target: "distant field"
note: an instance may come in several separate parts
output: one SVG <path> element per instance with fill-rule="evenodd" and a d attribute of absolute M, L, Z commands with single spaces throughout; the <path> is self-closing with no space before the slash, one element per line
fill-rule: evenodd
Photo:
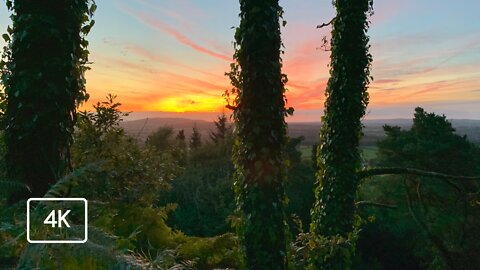
<path fill-rule="evenodd" d="M 309 160 L 311 159 L 312 151 L 312 146 L 306 145 L 300 145 L 298 149 L 302 154 L 302 160 Z"/>
<path fill-rule="evenodd" d="M 120 124 L 126 131 L 129 134 L 140 141 L 145 141 L 149 134 L 155 131 L 160 127 L 165 126 L 170 126 L 176 131 L 181 129 L 185 129 L 185 134 L 188 138 L 192 132 L 192 127 L 196 126 L 202 135 L 202 139 L 208 139 L 210 131 L 215 129 L 213 122 L 180 118 L 149 118 L 145 119 L 124 122 Z M 399 126 L 403 129 L 408 129 L 412 123 L 411 119 L 388 119 L 384 120 L 368 120 L 364 121 L 365 128 L 363 129 L 364 135 L 360 142 L 361 146 L 367 149 L 376 145 L 376 142 L 384 137 L 383 126 L 386 124 L 395 126 Z M 308 146 L 318 143 L 321 123 L 316 122 L 310 123 L 289 123 L 289 136 L 294 137 L 302 136 L 305 138 L 301 145 Z M 455 119 L 451 120 L 454 127 L 459 135 L 466 135 L 469 140 L 480 145 L 480 120 L 467 120 Z M 300 150 L 306 155 L 310 155 L 308 147 Z M 371 151 L 366 149 L 366 156 L 371 155 Z"/>

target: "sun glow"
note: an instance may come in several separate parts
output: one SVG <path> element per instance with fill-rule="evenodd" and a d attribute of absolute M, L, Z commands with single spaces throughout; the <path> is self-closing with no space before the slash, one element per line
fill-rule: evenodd
<path fill-rule="evenodd" d="M 220 111 L 224 106 L 224 101 L 222 97 L 209 96 L 187 95 L 188 96 L 176 97 L 167 97 L 160 99 L 157 101 L 146 105 L 144 109 L 148 111 L 156 111 L 179 112 L 213 112 Z"/>

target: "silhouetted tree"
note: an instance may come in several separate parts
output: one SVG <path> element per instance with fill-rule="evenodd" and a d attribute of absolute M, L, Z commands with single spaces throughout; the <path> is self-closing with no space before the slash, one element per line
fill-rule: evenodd
<path fill-rule="evenodd" d="M 7 6 L 12 12 L 13 26 L 4 37 L 9 43 L 5 52 L 2 71 L 2 79 L 7 98 L 7 105 L 5 115 L 5 127 L 6 157 L 8 177 L 27 184 L 32 193 L 24 196 L 42 197 L 51 186 L 70 169 L 70 154 L 69 149 L 72 143 L 72 135 L 76 118 L 76 107 L 87 98 L 84 74 L 88 68 L 84 66 L 88 60 L 87 42 L 85 36 L 93 25 L 92 15 L 96 7 L 92 0 L 14 0 L 6 0 Z"/>
<path fill-rule="evenodd" d="M 180 130 L 179 131 L 175 139 L 176 139 L 177 145 L 182 148 L 184 148 L 186 145 L 186 137 L 184 133 L 184 129 Z"/>
<path fill-rule="evenodd" d="M 147 137 L 146 144 L 152 146 L 157 150 L 160 151 L 164 151 L 172 147 L 174 131 L 172 127 L 166 126 L 164 126 L 159 128 L 153 133 Z"/>
<path fill-rule="evenodd" d="M 214 121 L 215 127 L 216 125 L 216 130 L 210 133 L 210 137 L 215 144 L 217 144 L 221 141 L 225 140 L 225 139 L 230 131 L 230 127 L 228 124 L 228 119 L 224 113 L 222 113 L 219 117 L 218 115 L 218 120 Z"/>
<path fill-rule="evenodd" d="M 197 127 L 195 126 L 192 128 L 193 132 L 190 138 L 189 145 L 191 150 L 198 149 L 201 145 L 202 144 L 201 139 L 201 135 L 199 132 Z"/>
<path fill-rule="evenodd" d="M 183 128 L 182 130 L 179 130 L 175 138 L 175 149 L 172 154 L 173 154 L 174 159 L 177 160 L 178 164 L 181 166 L 185 166 L 187 163 L 187 146 L 186 139 Z"/>

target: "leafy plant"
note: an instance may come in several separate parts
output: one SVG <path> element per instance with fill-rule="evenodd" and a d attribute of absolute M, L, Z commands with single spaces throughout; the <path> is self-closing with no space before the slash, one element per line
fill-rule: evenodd
<path fill-rule="evenodd" d="M 94 106 L 96 112 L 83 112 L 79 120 L 78 129 L 75 135 L 75 142 L 72 148 L 72 159 L 75 166 L 80 167 L 90 164 L 101 164 L 102 170 L 96 174 L 85 174 L 81 188 L 75 191 L 91 200 L 133 202 L 149 206 L 157 201 L 161 192 L 169 188 L 169 183 L 178 170 L 169 154 L 160 154 L 154 149 L 148 147 L 144 148 L 140 147 L 134 139 L 127 136 L 123 129 L 119 127 L 119 122 L 124 114 L 119 111 L 120 104 L 114 101 L 115 97 L 110 95 L 107 100 Z"/>

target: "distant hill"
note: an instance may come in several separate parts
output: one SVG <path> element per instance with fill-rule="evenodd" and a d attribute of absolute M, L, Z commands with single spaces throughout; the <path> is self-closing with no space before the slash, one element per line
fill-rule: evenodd
<path fill-rule="evenodd" d="M 183 118 L 146 118 L 144 119 L 122 122 L 121 125 L 129 135 L 141 141 L 145 141 L 148 136 L 162 126 L 170 126 L 176 131 L 183 129 L 187 138 L 191 135 L 193 126 L 196 125 L 202 135 L 202 139 L 209 139 L 209 132 L 215 129 L 213 122 Z M 361 145 L 374 145 L 380 139 L 384 138 L 383 126 L 384 124 L 399 126 L 402 128 L 409 128 L 412 124 L 412 119 L 384 119 L 380 120 L 364 120 L 365 127 L 364 132 L 365 136 L 362 138 Z M 296 122 L 294 123 L 289 123 L 289 135 L 293 137 L 305 136 L 304 145 L 311 145 L 318 142 L 319 131 L 321 126 L 321 122 L 310 122 L 302 123 Z M 458 119 L 451 120 L 451 122 L 459 135 L 467 135 L 468 139 L 476 144 L 480 144 L 480 120 Z"/>
<path fill-rule="evenodd" d="M 144 119 L 121 122 L 121 125 L 130 136 L 136 138 L 140 141 L 145 141 L 148 136 L 159 128 L 164 126 L 168 126 L 173 128 L 177 132 L 182 129 L 184 130 L 187 138 L 189 138 L 192 133 L 193 126 L 196 126 L 202 135 L 202 139 L 209 138 L 209 134 L 210 130 L 214 130 L 214 123 L 201 120 L 195 120 L 183 118 L 148 118 Z"/>

